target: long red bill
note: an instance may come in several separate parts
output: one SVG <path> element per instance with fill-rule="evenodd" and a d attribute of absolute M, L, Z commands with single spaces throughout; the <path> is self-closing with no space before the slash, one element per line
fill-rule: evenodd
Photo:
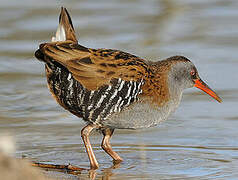
<path fill-rule="evenodd" d="M 200 89 L 208 94 L 215 99 L 220 103 L 222 102 L 221 98 L 204 82 L 200 79 L 196 79 L 198 80 L 195 80 L 195 84 L 194 86 Z"/>

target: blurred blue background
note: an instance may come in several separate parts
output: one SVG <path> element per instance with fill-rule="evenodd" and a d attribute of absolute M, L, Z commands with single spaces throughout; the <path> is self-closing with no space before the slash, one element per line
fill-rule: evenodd
<path fill-rule="evenodd" d="M 80 136 L 80 129 L 84 126 L 84 122 L 64 110 L 53 100 L 47 88 L 43 64 L 34 58 L 34 52 L 40 43 L 50 41 L 56 30 L 61 6 L 65 6 L 71 15 L 80 44 L 94 48 L 110 48 L 119 49 L 136 55 L 146 59 L 156 61 L 174 55 L 183 55 L 189 58 L 197 67 L 202 78 L 220 95 L 224 102 L 221 105 L 197 89 L 186 90 L 180 107 L 170 119 L 156 127 L 140 131 L 117 130 L 112 139 L 113 147 L 125 160 L 118 169 L 110 168 L 112 164 L 109 157 L 100 149 L 101 134 L 95 132 L 91 137 L 97 158 L 101 166 L 97 173 L 96 179 L 104 177 L 115 179 L 170 179 L 174 178 L 219 179 L 236 179 L 238 175 L 238 135 L 237 131 L 238 123 L 238 82 L 238 50 L 237 46 L 238 42 L 238 1 L 234 0 L 146 0 L 86 1 L 72 0 L 68 1 L 44 0 L 39 1 L 31 0 L 12 1 L 1 0 L 0 15 L 0 132 L 10 132 L 16 137 L 17 145 L 17 156 L 25 155 L 38 161 L 42 161 L 65 164 L 69 163 L 83 167 L 88 167 L 88 160 Z M 54 176 L 69 178 L 69 176 L 55 173 Z M 83 172 L 79 177 L 88 178 L 87 172 Z"/>

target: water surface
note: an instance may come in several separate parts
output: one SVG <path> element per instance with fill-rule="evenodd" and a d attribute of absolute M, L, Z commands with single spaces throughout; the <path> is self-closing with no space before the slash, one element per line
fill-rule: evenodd
<path fill-rule="evenodd" d="M 86 168 L 90 165 L 80 136 L 80 131 L 84 124 L 82 120 L 65 111 L 53 100 L 47 88 L 43 64 L 37 61 L 33 56 L 39 44 L 50 40 L 56 30 L 60 6 L 66 6 L 70 12 L 81 44 L 93 48 L 113 48 L 123 50 L 150 60 L 158 60 L 174 55 L 184 55 L 193 61 L 197 67 L 201 76 L 222 98 L 224 102 L 221 105 L 197 89 L 186 90 L 180 107 L 169 120 L 156 127 L 139 131 L 116 130 L 112 140 L 114 150 L 118 152 L 125 161 L 118 168 L 112 167 L 111 160 L 100 147 L 102 136 L 97 132 L 92 133 L 91 140 L 101 168 L 96 172 L 96 179 L 104 178 L 119 179 L 174 179 L 178 178 L 187 179 L 236 179 L 238 175 L 238 135 L 237 131 L 238 123 L 237 103 L 238 97 L 237 73 L 238 61 L 237 47 L 238 41 L 238 8 L 237 0 L 212 0 L 208 1 L 200 0 L 189 1 L 183 0 L 162 0 L 158 1 L 134 0 L 129 2 L 124 0 L 110 1 L 81 1 L 73 0 L 66 3 L 55 1 L 31 1 L 25 0 L 19 1 L 1 1 L 0 15 L 0 132 L 10 132 L 16 137 L 17 147 L 16 157 L 23 155 L 39 161 L 60 164 L 71 164 Z M 90 174 L 86 171 L 78 176 L 66 175 L 62 173 L 56 173 L 56 177 L 76 178 L 87 179 Z"/>

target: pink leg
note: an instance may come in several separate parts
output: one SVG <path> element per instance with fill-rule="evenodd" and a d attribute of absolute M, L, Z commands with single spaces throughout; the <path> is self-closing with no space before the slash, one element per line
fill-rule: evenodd
<path fill-rule="evenodd" d="M 119 163 L 123 161 L 123 159 L 114 151 L 113 151 L 109 141 L 114 131 L 113 129 L 108 128 L 103 130 L 102 131 L 102 132 L 104 136 L 102 141 L 101 146 L 106 153 L 110 155 L 113 159 L 115 163 Z"/>
<path fill-rule="evenodd" d="M 90 124 L 86 126 L 81 130 L 81 136 L 83 140 L 90 162 L 90 168 L 93 169 L 98 169 L 99 167 L 99 165 L 97 161 L 93 151 L 92 148 L 92 147 L 89 140 L 89 135 L 91 131 L 95 128 L 95 125 Z"/>

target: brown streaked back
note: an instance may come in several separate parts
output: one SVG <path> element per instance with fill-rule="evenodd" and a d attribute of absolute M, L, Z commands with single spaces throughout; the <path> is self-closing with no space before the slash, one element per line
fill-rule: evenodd
<path fill-rule="evenodd" d="M 64 42 L 56 42 L 43 44 L 40 46 L 40 50 L 46 59 L 57 62 L 65 67 L 72 73 L 73 77 L 89 90 L 94 90 L 98 89 L 102 85 L 110 84 L 110 81 L 114 78 L 118 79 L 119 78 L 126 81 L 139 81 L 145 78 L 148 68 L 147 62 L 144 60 L 131 54 L 116 50 L 106 49 L 92 49 L 86 48 L 71 41 L 66 41 Z"/>

